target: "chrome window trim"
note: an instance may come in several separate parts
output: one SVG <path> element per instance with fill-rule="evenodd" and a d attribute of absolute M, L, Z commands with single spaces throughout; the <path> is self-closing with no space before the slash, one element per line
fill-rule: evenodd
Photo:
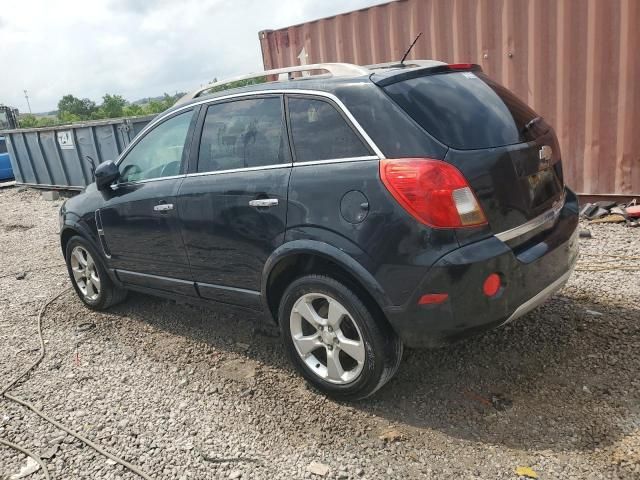
<path fill-rule="evenodd" d="M 360 161 L 375 160 L 379 160 L 379 157 L 373 155 L 371 156 L 348 157 L 335 159 L 317 160 L 312 161 L 294 162 L 293 165 L 294 167 L 299 166 L 320 165 L 324 164 L 343 163 Z"/>
<path fill-rule="evenodd" d="M 551 209 L 532 219 L 514 228 L 495 234 L 495 237 L 504 242 L 511 240 L 532 231 L 545 224 L 556 220 L 565 204 L 565 194 L 563 197 L 554 203 Z"/>
<path fill-rule="evenodd" d="M 290 94 L 315 96 L 327 98 L 333 101 L 341 110 L 379 159 L 386 158 L 382 152 L 371 138 L 340 99 L 331 93 L 317 90 L 289 89 L 268 89 L 236 93 L 213 98 L 204 99 L 200 101 L 188 104 L 166 113 L 159 116 L 148 124 L 136 137 L 119 156 L 115 164 L 119 165 L 123 159 L 128 153 L 140 140 L 146 136 L 147 132 L 163 121 L 168 117 L 188 109 L 199 105 L 210 104 L 225 100 L 237 98 L 274 94 Z"/>
<path fill-rule="evenodd" d="M 249 171 L 255 171 L 275 169 L 285 168 L 289 168 L 293 165 L 290 163 L 283 163 L 279 164 L 251 167 L 244 167 L 232 169 L 218 170 L 203 172 L 190 173 L 185 175 L 187 177 L 193 177 L 215 175 L 230 173 L 233 173 Z"/>
<path fill-rule="evenodd" d="M 112 190 L 116 190 L 123 186 L 135 185 L 153 182 L 158 181 L 162 181 L 166 180 L 177 179 L 186 177 L 186 174 L 178 174 L 180 175 L 167 176 L 163 177 L 159 177 L 148 179 L 137 181 L 128 182 L 124 182 L 118 183 L 111 185 Z"/>
<path fill-rule="evenodd" d="M 132 185 L 179 178 L 185 178 L 235 173 L 250 171 L 257 171 L 286 168 L 327 164 L 345 163 L 352 162 L 362 161 L 379 160 L 379 157 L 373 155 L 371 156 L 351 157 L 300 162 L 288 163 L 251 167 L 245 167 L 213 171 L 201 172 L 149 179 L 133 182 L 115 184 L 111 187 L 116 189 L 122 186 Z"/>

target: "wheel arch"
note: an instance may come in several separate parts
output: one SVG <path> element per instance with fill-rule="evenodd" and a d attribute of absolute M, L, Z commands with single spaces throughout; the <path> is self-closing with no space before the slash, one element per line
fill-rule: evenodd
<path fill-rule="evenodd" d="M 60 242 L 63 256 L 66 258 L 66 251 L 67 245 L 70 239 L 74 236 L 81 236 L 86 237 L 79 230 L 71 226 L 64 226 L 60 234 Z"/>
<path fill-rule="evenodd" d="M 102 247 L 93 235 L 92 235 L 89 227 L 84 225 L 80 222 L 76 222 L 72 223 L 65 223 L 61 228 L 60 237 L 60 241 L 63 257 L 66 262 L 66 250 L 68 243 L 73 236 L 78 236 L 88 242 L 95 251 L 98 256 L 97 260 L 100 261 L 107 274 L 116 285 L 121 286 L 121 282 L 110 267 L 103 253 Z"/>
<path fill-rule="evenodd" d="M 265 310 L 275 324 L 278 323 L 278 308 L 281 297 L 287 287 L 294 279 L 307 274 L 325 274 L 331 276 L 344 283 L 355 291 L 365 302 L 379 314 L 381 318 L 385 318 L 383 308 L 391 304 L 379 283 L 367 269 L 350 255 L 339 249 L 323 242 L 312 240 L 294 240 L 283 245 L 275 251 L 267 261 L 263 270 L 261 286 L 261 296 Z"/>

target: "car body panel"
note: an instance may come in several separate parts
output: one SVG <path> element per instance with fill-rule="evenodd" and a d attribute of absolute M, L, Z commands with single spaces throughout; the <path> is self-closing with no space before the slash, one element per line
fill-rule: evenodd
<path fill-rule="evenodd" d="M 184 248 L 178 215 L 176 195 L 183 178 L 179 177 L 141 183 L 122 185 L 110 193 L 99 210 L 106 244 L 111 257 L 110 261 L 112 268 L 156 276 L 191 281 L 192 277 L 187 256 Z M 144 277 L 127 276 L 120 278 L 126 283 L 138 283 L 146 281 Z M 174 207 L 170 210 L 156 210 L 157 206 L 164 205 Z M 191 287 L 190 294 L 195 295 L 195 290 Z"/>
<path fill-rule="evenodd" d="M 143 135 L 164 119 L 191 106 L 267 93 L 318 96 L 335 105 L 371 150 L 371 156 L 304 162 L 292 157 L 292 164 L 266 168 L 197 174 L 197 149 L 204 107 L 190 133 L 182 173 L 177 178 L 99 192 L 94 185 L 62 207 L 63 225 L 89 237 L 101 248 L 94 212 L 99 209 L 105 243 L 111 252 L 102 259 L 116 281 L 139 291 L 200 303 L 214 302 L 265 311 L 265 318 L 275 321 L 269 301 L 269 282 L 281 263 L 297 255 L 310 255 L 325 259 L 352 276 L 376 302 L 397 334 L 410 346 L 432 346 L 467 333 L 499 325 L 521 310 L 533 299 L 546 292 L 544 282 L 553 284 L 570 270 L 576 257 L 577 200 L 572 192 L 564 187 L 534 205 L 525 202 L 535 190 L 508 191 L 518 181 L 521 187 L 539 172 L 553 168 L 557 181 L 562 182 L 559 151 L 551 128 L 530 142 L 491 149 L 461 151 L 449 148 L 428 134 L 366 76 L 360 78 L 304 79 L 295 82 L 262 84 L 202 97 L 172 108 L 148 126 Z M 448 161 L 460 169 L 468 179 L 488 217 L 489 224 L 455 229 L 435 229 L 419 222 L 400 206 L 379 179 L 380 158 L 424 157 Z M 548 211 L 561 197 L 564 203 L 558 216 L 507 242 L 494 236 Z M 485 277 L 497 270 L 505 280 L 504 292 L 492 300 L 477 295 Z M 421 294 L 447 292 L 450 300 L 441 305 L 419 306 Z M 150 212 L 161 199 L 176 205 L 170 215 L 155 216 Z M 548 144 L 554 152 L 549 164 L 541 165 L 538 150 Z M 250 200 L 277 199 L 278 205 L 265 209 L 249 206 Z M 126 207 L 120 197 L 129 197 Z"/>
<path fill-rule="evenodd" d="M 256 302 L 255 294 L 260 291 L 262 268 L 268 257 L 284 240 L 287 206 L 287 191 L 291 166 L 286 166 L 261 170 L 205 175 L 188 176 L 180 188 L 178 202 L 182 232 L 194 279 L 197 283 L 200 294 L 204 297 L 229 303 Z M 253 200 L 265 198 L 276 199 L 278 204 L 271 207 L 252 207 L 249 203 Z"/>
<path fill-rule="evenodd" d="M 293 167 L 289 196 L 289 212 L 287 222 L 287 239 L 301 239 L 305 233 L 308 239 L 320 240 L 339 245 L 338 240 L 342 237 L 341 243 L 350 243 L 358 246 L 370 259 L 368 269 L 387 294 L 392 304 L 401 305 L 410 296 L 428 268 L 440 257 L 458 247 L 455 231 L 432 229 L 418 223 L 396 203 L 379 179 L 379 160 L 367 160 L 363 161 Z M 367 203 L 367 217 L 359 223 L 351 223 L 344 218 L 341 211 L 341 204 L 348 192 L 360 192 Z"/>

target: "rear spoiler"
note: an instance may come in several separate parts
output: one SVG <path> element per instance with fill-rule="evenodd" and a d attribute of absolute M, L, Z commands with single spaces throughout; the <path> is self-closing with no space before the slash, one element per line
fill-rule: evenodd
<path fill-rule="evenodd" d="M 479 64 L 465 63 L 459 63 L 455 64 L 446 64 L 428 67 L 414 68 L 404 70 L 402 69 L 395 69 L 372 74 L 371 79 L 377 86 L 384 87 L 402 81 L 414 78 L 453 72 L 467 71 L 472 72 L 482 72 L 482 68 Z"/>

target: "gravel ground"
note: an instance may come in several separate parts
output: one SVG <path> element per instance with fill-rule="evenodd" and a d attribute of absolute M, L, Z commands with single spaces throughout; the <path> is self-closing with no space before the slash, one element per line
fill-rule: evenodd
<path fill-rule="evenodd" d="M 155 479 L 251 478 L 272 479 L 316 478 L 307 470 L 313 461 L 328 466 L 327 478 L 453 478 L 514 479 L 517 466 L 529 466 L 543 478 L 640 478 L 640 270 L 576 271 L 566 288 L 542 307 L 507 327 L 438 350 L 408 351 L 396 377 L 371 399 L 351 404 L 336 403 L 307 388 L 288 364 L 279 340 L 260 332 L 252 320 L 234 311 L 209 311 L 137 294 L 106 313 L 91 313 L 70 291 L 52 304 L 45 316 L 44 330 L 48 351 L 45 360 L 13 393 L 143 469 Z M 14 188 L 0 191 L 0 385 L 4 385 L 38 355 L 37 312 L 44 301 L 69 284 L 58 244 L 57 210 L 61 202 L 44 202 L 36 192 Z M 11 401 L 0 400 L 0 436 L 46 456 L 53 479 L 132 479 L 137 477 Z M 616 225 L 591 225 L 592 239 L 581 239 L 581 270 L 608 257 L 604 255 L 639 255 L 640 231 Z M 27 462 L 25 456 L 0 445 L 0 478 L 7 478 Z M 77 327 L 88 322 L 96 326 L 87 330 Z M 45 478 L 39 471 L 29 479 Z"/>

